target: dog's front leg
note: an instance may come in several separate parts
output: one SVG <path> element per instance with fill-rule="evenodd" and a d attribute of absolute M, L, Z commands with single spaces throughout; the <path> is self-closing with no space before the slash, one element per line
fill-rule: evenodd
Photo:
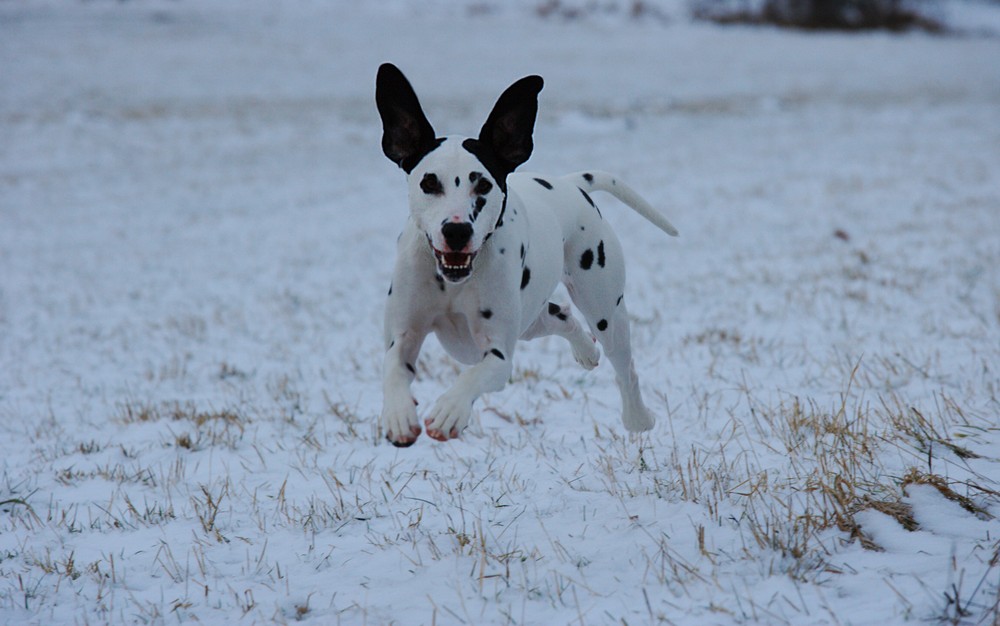
<path fill-rule="evenodd" d="M 381 415 L 381 424 L 386 437 L 394 446 L 407 447 L 415 442 L 421 431 L 416 411 L 416 401 L 411 392 L 410 386 L 415 376 L 415 363 L 426 334 L 412 330 L 407 330 L 396 335 L 390 342 L 384 358 L 383 379 L 383 407 Z"/>
<path fill-rule="evenodd" d="M 503 344 L 504 348 L 489 346 L 484 353 L 483 359 L 460 374 L 453 386 L 438 399 L 425 422 L 428 436 L 440 441 L 458 437 L 468 425 L 474 401 L 482 394 L 503 389 L 511 375 L 513 350 L 515 339 Z"/>

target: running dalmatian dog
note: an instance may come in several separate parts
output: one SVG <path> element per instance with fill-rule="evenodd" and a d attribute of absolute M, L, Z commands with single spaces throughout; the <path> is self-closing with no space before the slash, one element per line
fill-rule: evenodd
<path fill-rule="evenodd" d="M 503 92 L 476 138 L 438 137 L 423 112 L 413 88 L 398 68 L 386 63 L 377 70 L 376 103 L 383 125 L 382 149 L 408 176 L 410 216 L 398 242 L 398 253 L 385 312 L 384 400 L 380 424 L 389 442 L 399 447 L 411 446 L 422 432 L 410 386 L 423 340 L 433 331 L 450 356 L 469 366 L 423 419 L 429 436 L 442 442 L 459 436 L 468 425 L 474 401 L 483 393 L 501 390 L 510 378 L 516 341 L 556 334 L 569 341 L 576 361 L 588 370 L 598 366 L 598 340 L 614 368 L 623 403 L 622 421 L 628 432 L 651 430 L 655 419 L 643 402 L 631 353 L 629 322 L 623 295 L 625 275 L 621 245 L 588 193 L 598 189 L 612 194 L 672 237 L 678 233 L 669 221 L 614 175 L 593 171 L 554 179 L 513 171 L 531 156 L 533 131 L 543 79 L 537 76 L 523 77 Z M 548 301 L 561 280 L 591 331 L 586 332 L 568 308 Z"/>

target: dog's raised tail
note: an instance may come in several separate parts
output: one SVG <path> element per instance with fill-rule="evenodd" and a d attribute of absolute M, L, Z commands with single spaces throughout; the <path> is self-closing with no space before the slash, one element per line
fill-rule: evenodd
<path fill-rule="evenodd" d="M 641 215 L 666 233 L 671 236 L 678 236 L 678 231 L 666 217 L 652 206 L 634 190 L 617 177 L 609 173 L 601 171 L 590 170 L 573 174 L 564 177 L 587 191 L 599 190 L 609 193 Z"/>

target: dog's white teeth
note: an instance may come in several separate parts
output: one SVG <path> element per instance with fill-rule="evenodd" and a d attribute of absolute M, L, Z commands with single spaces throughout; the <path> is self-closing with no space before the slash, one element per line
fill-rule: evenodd
<path fill-rule="evenodd" d="M 442 255 L 439 260 L 444 268 L 453 270 L 462 269 L 468 269 L 471 265 L 471 256 L 465 258 L 458 262 L 449 261 L 445 255 Z"/>
<path fill-rule="evenodd" d="M 440 269 L 444 271 L 455 272 L 470 272 L 475 254 L 455 252 L 445 252 L 434 248 L 434 252 Z"/>

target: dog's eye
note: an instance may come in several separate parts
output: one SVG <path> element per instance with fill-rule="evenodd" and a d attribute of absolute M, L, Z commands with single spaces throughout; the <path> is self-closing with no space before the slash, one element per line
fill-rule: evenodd
<path fill-rule="evenodd" d="M 488 179 L 484 178 L 479 178 L 474 188 L 474 193 L 478 195 L 486 195 L 492 189 L 493 185 Z"/>
<path fill-rule="evenodd" d="M 444 193 L 443 187 L 440 181 L 435 174 L 427 173 L 423 177 L 420 183 L 420 187 L 424 193 L 428 194 L 439 195 Z"/>

